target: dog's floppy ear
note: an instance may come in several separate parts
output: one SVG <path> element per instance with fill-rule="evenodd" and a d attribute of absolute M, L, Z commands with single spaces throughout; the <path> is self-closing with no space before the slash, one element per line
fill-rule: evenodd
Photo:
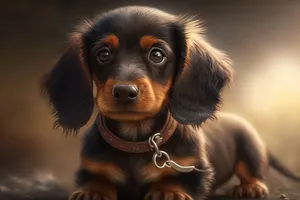
<path fill-rule="evenodd" d="M 87 123 L 92 114 L 94 105 L 92 84 L 88 67 L 83 54 L 84 54 L 82 45 L 79 40 L 81 35 L 78 38 L 78 34 L 76 35 L 70 40 L 68 49 L 63 54 L 55 65 L 48 74 L 45 75 L 42 80 L 42 92 L 46 94 L 49 98 L 50 103 L 54 108 L 54 114 L 56 118 L 55 126 L 61 126 L 65 132 L 76 131 Z"/>
<path fill-rule="evenodd" d="M 183 124 L 191 124 L 195 125 L 203 122 L 207 119 L 212 117 L 217 109 L 221 101 L 221 93 L 223 88 L 230 82 L 233 72 L 231 68 L 231 61 L 225 54 L 215 49 L 207 42 L 205 40 L 202 35 L 203 30 L 198 21 L 182 20 L 173 28 L 173 38 L 176 44 L 175 47 L 175 52 L 177 59 L 177 72 L 174 83 L 169 95 L 169 104 L 168 106 L 174 119 Z"/>

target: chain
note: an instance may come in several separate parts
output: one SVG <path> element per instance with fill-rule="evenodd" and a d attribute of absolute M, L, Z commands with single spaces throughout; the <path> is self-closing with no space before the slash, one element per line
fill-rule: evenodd
<path fill-rule="evenodd" d="M 170 157 L 167 152 L 160 150 L 158 146 L 161 141 L 162 141 L 162 137 L 160 133 L 157 133 L 150 137 L 148 141 L 150 146 L 154 152 L 152 159 L 153 163 L 157 168 L 161 169 L 166 167 L 171 168 L 176 171 L 185 173 L 192 172 L 193 170 L 201 172 L 205 172 L 207 170 L 202 170 L 197 168 L 194 166 L 182 166 L 170 159 Z M 163 164 L 159 165 L 157 162 L 158 159 L 160 159 L 164 161 Z"/>

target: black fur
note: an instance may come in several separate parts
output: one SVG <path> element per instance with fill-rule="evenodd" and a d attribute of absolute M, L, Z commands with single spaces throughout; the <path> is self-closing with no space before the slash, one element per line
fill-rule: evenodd
<path fill-rule="evenodd" d="M 155 10 L 143 10 L 138 8 L 134 9 L 129 7 L 125 7 L 100 16 L 94 20 L 92 27 L 82 34 L 81 38 L 84 50 L 83 53 L 85 64 L 94 75 L 101 81 L 105 81 L 109 77 L 115 77 L 121 80 L 133 80 L 138 78 L 147 76 L 161 84 L 165 84 L 170 77 L 174 78 L 173 86 L 169 96 L 168 106 L 174 118 L 179 122 L 183 124 L 200 124 L 207 119 L 211 117 L 217 109 L 220 102 L 220 94 L 223 88 L 229 81 L 231 77 L 231 73 L 230 64 L 227 57 L 211 47 L 208 43 L 204 42 L 203 36 L 201 35 L 202 29 L 199 22 L 190 20 L 183 17 L 172 18 Z M 73 46 L 62 57 L 51 72 L 47 76 L 44 82 L 43 87 L 46 92 L 50 96 L 50 100 L 56 110 L 57 124 L 62 126 L 65 130 L 76 130 L 83 126 L 89 119 L 92 111 L 93 104 L 92 95 L 88 80 L 86 77 L 85 67 L 80 65 L 79 50 L 78 44 L 72 44 Z M 141 54 L 140 50 L 137 46 L 140 37 L 147 34 L 155 36 L 164 40 L 168 43 L 173 51 L 170 51 L 165 48 L 169 58 L 167 66 L 159 68 L 144 65 L 144 56 L 148 56 L 147 52 Z M 109 33 L 114 33 L 120 37 L 120 48 L 113 53 L 114 58 L 112 62 L 101 66 L 97 63 L 96 56 L 100 47 L 96 46 L 97 41 Z M 188 63 L 186 67 L 185 73 L 183 73 L 184 63 Z M 188 38 L 193 44 L 187 44 Z M 190 34 L 196 34 L 192 39 Z M 192 21 L 195 25 L 189 25 Z M 186 59 L 189 54 L 189 60 Z"/>
<path fill-rule="evenodd" d="M 199 124 L 212 116 L 220 102 L 220 94 L 222 89 L 227 83 L 231 75 L 230 66 L 225 55 L 220 54 L 207 43 L 202 44 L 201 28 L 198 21 L 192 21 L 183 17 L 175 17 L 155 9 L 143 7 L 125 7 L 108 12 L 85 24 L 85 30 L 76 31 L 78 41 L 71 40 L 70 48 L 65 52 L 58 62 L 45 78 L 42 85 L 56 111 L 57 123 L 66 130 L 76 130 L 83 126 L 89 119 L 93 110 L 94 103 L 90 79 L 93 75 L 101 83 L 105 83 L 106 79 L 113 78 L 119 81 L 130 81 L 146 77 L 163 87 L 168 81 L 172 80 L 170 93 L 159 95 L 165 95 L 167 108 L 171 111 L 172 116 L 181 124 Z M 112 147 L 102 139 L 94 124 L 86 135 L 83 145 L 81 157 L 91 159 L 95 161 L 112 163 L 121 168 L 127 177 L 126 184 L 116 183 L 120 199 L 129 195 L 133 199 L 145 196 L 149 189 L 157 180 L 150 182 L 145 181 L 141 178 L 138 170 L 151 162 L 152 152 L 134 155 L 122 152 Z M 211 188 L 213 173 L 206 156 L 202 156 L 205 150 L 201 148 L 205 143 L 193 133 L 177 129 L 172 137 L 162 148 L 172 156 L 182 158 L 189 157 L 196 158 L 196 164 L 199 169 L 210 169 L 204 172 L 196 172 L 163 177 L 164 181 L 183 187 L 184 192 L 195 199 L 201 199 L 208 195 Z M 154 66 L 147 61 L 148 50 L 140 48 L 140 38 L 146 35 L 151 35 L 163 41 L 153 45 L 163 49 L 168 60 L 164 66 Z M 101 39 L 112 33 L 119 38 L 118 49 L 111 49 L 113 58 L 110 62 L 102 64 L 97 63 L 97 56 L 100 49 L 106 45 L 101 43 Z M 94 180 L 105 179 L 100 175 L 96 175 L 82 168 L 78 170 L 76 182 L 78 187 L 84 187 Z M 162 127 L 162 123 L 167 111 L 163 105 L 159 112 L 150 119 L 154 124 L 150 133 L 138 137 L 137 139 L 145 139 Z M 110 119 L 108 115 L 107 125 L 115 134 L 121 137 L 119 133 L 119 121 Z M 185 140 L 186 134 L 191 134 L 196 136 Z M 140 191 L 135 197 L 132 189 Z M 188 129 L 194 133 L 195 129 Z"/>
<path fill-rule="evenodd" d="M 166 118 L 168 110 L 179 123 L 173 135 L 161 148 L 169 154 L 171 158 L 184 159 L 193 158 L 196 167 L 205 171 L 195 171 L 188 173 L 165 173 L 148 180 L 140 170 L 144 168 L 148 169 L 148 175 L 156 172 L 156 168 L 151 169 L 153 152 L 149 152 L 137 154 L 127 153 L 114 148 L 102 138 L 95 123 L 87 132 L 84 138 L 81 153 L 81 158 L 91 160 L 96 173 L 86 170 L 82 164 L 76 175 L 77 186 L 83 191 L 72 196 L 72 200 L 84 199 L 90 200 L 93 193 L 116 193 L 118 199 L 143 199 L 151 187 L 161 183 L 174 186 L 174 190 L 181 188 L 180 193 L 189 195 L 193 199 L 204 199 L 215 189 L 227 181 L 232 175 L 237 174 L 242 181 L 240 186 L 250 189 L 242 194 L 248 198 L 253 188 L 249 188 L 249 184 L 259 189 L 254 195 L 262 195 L 267 192 L 267 188 L 260 185 L 265 181 L 267 168 L 269 164 L 289 177 L 299 181 L 300 179 L 282 166 L 275 158 L 271 156 L 253 128 L 246 122 L 236 117 L 229 115 L 222 115 L 213 122 L 208 119 L 213 117 L 221 101 L 221 95 L 223 88 L 231 81 L 232 71 L 227 56 L 210 46 L 203 37 L 199 21 L 171 15 L 155 9 L 144 7 L 125 7 L 108 12 L 85 24 L 82 29 L 76 32 L 76 40 L 71 40 L 69 49 L 65 52 L 51 71 L 44 77 L 42 86 L 55 110 L 56 124 L 62 126 L 65 131 L 76 130 L 86 124 L 92 114 L 94 102 L 91 79 L 93 76 L 100 92 L 109 78 L 118 82 L 127 81 L 134 81 L 140 78 L 146 78 L 151 81 L 149 88 L 154 88 L 152 92 L 166 91 L 162 96 L 166 98 L 158 111 L 146 119 L 138 120 L 132 120 L 134 107 L 122 107 L 113 102 L 108 102 L 119 114 L 124 111 L 131 115 L 124 120 L 132 122 L 129 127 L 147 126 L 147 130 L 126 132 L 126 134 L 139 134 L 134 138 L 128 139 L 120 127 L 128 126 L 123 120 L 113 119 L 107 114 L 106 118 L 107 126 L 116 136 L 128 140 L 136 141 L 145 140 L 161 129 Z M 163 41 L 153 44 L 165 51 L 167 62 L 162 65 L 155 65 L 147 60 L 148 50 L 140 47 L 140 38 L 146 35 L 151 35 Z M 118 47 L 112 50 L 112 59 L 107 63 L 101 64 L 97 63 L 97 56 L 100 49 L 107 44 L 100 43 L 109 34 L 115 34 L 119 40 Z M 106 168 L 105 172 L 96 169 L 103 167 L 103 162 L 120 169 L 125 178 L 116 181 L 106 180 L 110 170 Z M 116 190 L 112 189 L 100 190 L 104 181 L 110 181 Z M 145 112 L 148 99 L 138 108 Z M 164 90 L 169 80 L 173 80 L 169 90 Z M 237 169 L 238 164 L 244 164 L 246 169 Z M 89 186 L 93 183 L 97 186 L 96 191 Z M 107 97 L 112 95 L 108 87 Z M 171 191 L 162 191 L 166 194 Z"/>
<path fill-rule="evenodd" d="M 209 44 L 201 45 L 204 40 L 199 33 L 193 41 L 196 45 L 189 46 L 190 50 L 189 60 L 187 60 L 188 64 L 185 73 L 178 77 L 174 85 L 170 94 L 169 108 L 174 118 L 182 124 L 200 124 L 207 119 L 212 117 L 217 109 L 221 99 L 221 92 L 225 85 L 227 85 L 231 78 L 231 71 L 229 63 L 225 60 L 228 58 L 224 55 L 217 58 L 214 52 L 208 48 L 212 48 Z M 182 31 L 188 31 L 179 28 L 177 36 L 180 39 L 176 40 L 180 44 L 184 38 L 179 37 L 187 37 Z M 186 59 L 186 47 L 184 52 L 180 52 L 182 57 Z"/>
<path fill-rule="evenodd" d="M 59 60 L 50 72 L 43 78 L 42 85 L 43 92 L 45 92 L 49 97 L 50 104 L 54 106 L 54 114 L 57 119 L 54 125 L 56 126 L 59 125 L 67 132 L 77 130 L 87 123 L 90 118 L 93 111 L 94 104 L 92 88 L 92 84 L 89 77 L 88 70 L 81 63 L 79 51 L 79 47 L 74 47 L 70 46 L 66 51 L 60 58 Z"/>
<path fill-rule="evenodd" d="M 117 183 L 116 186 L 118 189 L 118 199 L 124 200 L 127 199 L 143 199 L 153 182 L 145 182 L 141 177 L 140 171 L 144 165 L 150 163 L 153 153 L 149 152 L 140 154 L 132 154 L 120 151 L 114 148 L 105 142 L 99 133 L 95 123 L 87 132 L 84 138 L 81 154 L 81 157 L 97 161 L 112 163 L 121 168 L 127 176 L 127 181 L 124 183 Z M 205 158 L 199 156 L 198 146 L 203 145 L 204 141 L 200 140 L 199 141 L 187 140 L 182 143 L 182 138 L 184 133 L 177 129 L 174 134 L 167 143 L 161 146 L 161 148 L 168 152 L 171 157 L 191 157 L 195 156 L 199 157 L 197 168 L 208 171 L 202 172 L 183 173 L 173 176 L 167 176 L 163 178 L 163 181 L 178 185 L 184 188 L 188 194 L 192 196 L 195 199 L 202 199 L 209 194 L 213 175 L 213 170 L 207 170 L 211 167 Z M 90 173 L 83 169 L 80 169 L 76 174 L 77 186 L 81 188 L 96 178 L 101 179 L 99 175 Z"/>

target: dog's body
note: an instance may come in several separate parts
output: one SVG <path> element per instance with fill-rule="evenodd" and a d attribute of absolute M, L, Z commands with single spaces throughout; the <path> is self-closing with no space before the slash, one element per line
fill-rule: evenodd
<path fill-rule="evenodd" d="M 237 197 L 241 196 L 260 197 L 266 197 L 268 194 L 268 188 L 264 185 L 270 166 L 285 176 L 295 181 L 300 182 L 300 178 L 280 163 L 275 156 L 270 153 L 267 147 L 253 126 L 244 119 L 236 115 L 227 113 L 220 113 L 218 119 L 213 121 L 209 120 L 201 127 L 206 137 L 206 145 L 209 161 L 212 165 L 215 172 L 215 184 L 212 189 L 215 189 L 221 186 L 229 180 L 234 174 L 238 177 L 242 183 L 245 182 L 251 184 L 243 188 L 236 186 L 228 193 Z M 254 191 L 258 189 L 255 184 L 259 184 L 262 187 L 260 192 L 256 193 Z"/>
<path fill-rule="evenodd" d="M 164 170 L 156 168 L 152 162 L 153 152 L 138 154 L 132 154 L 120 151 L 109 145 L 101 136 L 95 123 L 85 136 L 81 157 L 86 162 L 82 164 L 82 168 L 77 174 L 78 186 L 81 187 L 93 180 L 95 176 L 86 169 L 98 166 L 102 168 L 101 162 L 110 163 L 107 167 L 102 169 L 104 174 L 116 182 L 119 199 L 143 199 L 152 183 L 159 180 L 175 182 L 178 188 L 184 188 L 189 191 L 189 196 L 193 199 L 201 199 L 208 195 L 213 194 L 213 191 L 224 184 L 234 175 L 238 176 L 239 180 L 250 183 L 240 190 L 237 186 L 230 191 L 233 196 L 240 197 L 244 196 L 253 197 L 266 197 L 268 194 L 268 190 L 264 183 L 269 167 L 273 167 L 285 175 L 297 181 L 300 179 L 293 174 L 278 163 L 274 165 L 274 157 L 268 153 L 268 150 L 254 128 L 245 120 L 235 115 L 226 113 L 220 113 L 215 120 L 209 120 L 201 127 L 196 127 L 179 125 L 174 134 L 165 144 L 161 146 L 161 149 L 169 153 L 170 157 L 182 165 L 189 165 L 194 164 L 200 169 L 204 169 L 204 172 L 191 172 L 187 174 L 177 172 L 170 168 Z"/>
<path fill-rule="evenodd" d="M 208 193 L 213 176 L 212 171 L 204 172 L 193 172 L 185 174 L 181 174 L 170 168 L 160 169 L 156 168 L 152 161 L 153 152 L 140 153 L 136 154 L 124 152 L 114 148 L 103 139 L 100 134 L 96 124 L 94 124 L 91 130 L 89 130 L 85 137 L 82 152 L 82 158 L 89 161 L 82 164 L 82 168 L 77 174 L 79 187 L 84 187 L 88 183 L 95 178 L 92 172 L 88 171 L 94 166 L 98 166 L 97 171 L 101 168 L 101 172 L 110 179 L 117 185 L 117 188 L 119 199 L 143 199 L 150 188 L 152 183 L 162 180 L 168 182 L 177 183 L 174 189 L 177 187 L 177 192 L 181 192 L 181 188 L 189 188 L 190 194 L 194 198 L 199 197 L 203 197 Z M 198 168 L 209 169 L 210 167 L 203 151 L 204 149 L 202 144 L 204 141 L 197 137 L 197 132 L 192 127 L 187 127 L 180 125 L 176 129 L 173 135 L 165 144 L 161 146 L 161 149 L 167 152 L 172 159 L 183 165 L 197 165 Z M 185 134 L 194 134 L 190 131 L 195 131 L 195 137 L 186 137 Z M 102 167 L 102 162 L 103 163 L 111 163 L 106 167 Z"/>
<path fill-rule="evenodd" d="M 264 182 L 270 158 L 278 169 L 283 169 L 270 155 L 252 127 L 239 118 L 222 114 L 211 121 L 218 107 L 222 90 L 231 81 L 232 71 L 228 57 L 211 46 L 202 37 L 202 29 L 198 21 L 179 16 L 174 16 L 155 9 L 144 7 L 124 7 L 106 13 L 93 20 L 84 22 L 71 36 L 69 49 L 65 52 L 51 72 L 44 79 L 43 88 L 50 97 L 50 101 L 54 106 L 57 119 L 56 125 L 60 125 L 67 131 L 77 130 L 88 122 L 96 102 L 100 115 L 85 136 L 81 156 L 81 165 L 76 177 L 78 189 L 70 198 L 71 200 L 126 199 L 145 199 L 149 200 L 172 199 L 204 199 L 217 187 L 223 184 L 235 173 L 242 182 L 232 190 L 232 195 L 242 197 L 264 197 L 269 192 Z M 188 172 L 179 172 L 170 167 L 171 160 L 183 166 L 196 166 L 195 170 Z M 147 140 L 157 132 L 161 133 L 160 141 L 157 141 L 157 147 Z M 155 156 L 161 158 L 158 165 L 168 161 L 166 167 L 161 169 L 154 165 Z M 96 98 L 93 97 L 92 80 L 97 88 Z M 170 156 L 170 160 L 160 151 L 164 151 Z"/>
<path fill-rule="evenodd" d="M 240 180 L 248 178 L 240 176 L 247 176 L 250 178 L 255 178 L 262 181 L 264 180 L 269 165 L 268 160 L 267 149 L 254 129 L 248 122 L 237 116 L 226 113 L 220 113 L 217 119 L 213 121 L 209 120 L 202 126 L 204 134 L 205 134 L 209 160 L 211 162 L 216 173 L 216 179 L 217 187 L 224 183 L 235 174 L 239 176 Z M 243 163 L 248 169 L 242 169 Z"/>

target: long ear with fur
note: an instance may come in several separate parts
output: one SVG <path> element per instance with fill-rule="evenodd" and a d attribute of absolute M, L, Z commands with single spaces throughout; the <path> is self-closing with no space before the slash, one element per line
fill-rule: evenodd
<path fill-rule="evenodd" d="M 49 98 L 50 104 L 52 104 L 54 108 L 54 114 L 56 118 L 55 127 L 61 126 L 65 132 L 76 131 L 87 123 L 92 114 L 94 105 L 92 84 L 89 72 L 82 55 L 82 49 L 79 44 L 77 44 L 72 41 L 70 46 L 60 58 L 56 64 L 49 73 L 44 76 L 42 80 L 42 92 L 46 94 Z"/>
<path fill-rule="evenodd" d="M 183 20 L 174 30 L 174 42 L 180 45 L 176 45 L 177 50 L 175 50 L 178 64 L 177 75 L 170 93 L 169 102 L 169 108 L 174 119 L 183 124 L 199 124 L 203 122 L 207 119 L 213 117 L 221 101 L 221 93 L 223 89 L 230 81 L 233 74 L 231 67 L 231 61 L 225 54 L 213 48 L 210 44 L 206 42 L 202 34 L 203 31 L 198 21 Z"/>

